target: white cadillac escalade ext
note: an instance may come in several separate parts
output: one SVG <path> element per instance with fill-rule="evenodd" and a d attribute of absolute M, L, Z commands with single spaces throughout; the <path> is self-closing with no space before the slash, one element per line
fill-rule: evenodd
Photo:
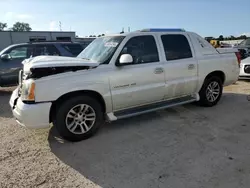
<path fill-rule="evenodd" d="M 31 128 L 44 128 L 49 127 L 51 122 L 57 128 L 62 137 L 71 141 L 79 141 L 91 137 L 105 121 L 113 121 L 153 111 L 187 103 L 197 102 L 201 105 L 210 107 L 216 105 L 221 98 L 223 87 L 234 83 L 238 80 L 240 60 L 236 49 L 216 49 L 200 36 L 192 32 L 188 32 L 181 29 L 145 29 L 139 31 L 97 38 L 75 58 L 48 56 L 40 56 L 28 59 L 23 62 L 24 68 L 20 72 L 18 88 L 13 91 L 10 102 L 13 114 L 19 124 Z"/>

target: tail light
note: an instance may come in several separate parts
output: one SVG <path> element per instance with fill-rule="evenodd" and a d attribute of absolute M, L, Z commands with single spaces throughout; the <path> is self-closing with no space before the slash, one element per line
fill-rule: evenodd
<path fill-rule="evenodd" d="M 240 52 L 235 52 L 237 59 L 239 67 L 240 67 L 241 60 L 241 56 Z"/>

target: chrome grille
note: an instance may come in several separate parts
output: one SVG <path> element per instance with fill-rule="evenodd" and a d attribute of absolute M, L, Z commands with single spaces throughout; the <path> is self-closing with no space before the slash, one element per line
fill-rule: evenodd
<path fill-rule="evenodd" d="M 22 85 L 23 75 L 23 70 L 20 70 L 19 73 L 19 80 L 18 81 L 20 87 Z"/>
<path fill-rule="evenodd" d="M 20 70 L 19 72 L 18 85 L 18 93 L 20 97 L 21 94 L 22 87 L 23 79 L 23 70 Z"/>

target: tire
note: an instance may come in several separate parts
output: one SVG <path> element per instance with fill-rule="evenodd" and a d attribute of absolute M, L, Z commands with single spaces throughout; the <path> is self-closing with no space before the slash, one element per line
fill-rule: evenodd
<path fill-rule="evenodd" d="M 203 85 L 199 93 L 200 97 L 200 100 L 198 102 L 199 105 L 207 107 L 211 107 L 216 105 L 220 100 L 222 95 L 223 90 L 223 86 L 222 81 L 219 77 L 215 76 L 212 76 L 204 81 Z M 216 85 L 216 83 L 218 87 L 215 87 L 213 91 L 214 91 L 213 97 L 211 96 L 211 87 Z M 218 91 L 218 95 L 216 95 L 217 93 Z M 210 94 L 208 94 L 209 92 Z"/>
<path fill-rule="evenodd" d="M 54 118 L 53 123 L 57 129 L 60 135 L 65 139 L 69 141 L 73 141 L 74 142 L 84 140 L 89 138 L 95 134 L 104 122 L 104 113 L 101 106 L 98 101 L 91 97 L 85 95 L 83 96 L 73 97 L 61 104 L 57 110 L 56 114 Z"/>

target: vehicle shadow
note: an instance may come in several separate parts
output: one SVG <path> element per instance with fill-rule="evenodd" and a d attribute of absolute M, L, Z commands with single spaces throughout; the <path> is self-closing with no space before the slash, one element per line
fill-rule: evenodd
<path fill-rule="evenodd" d="M 3 88 L 5 89 L 1 88 L 0 89 L 0 117 L 4 117 L 8 118 L 13 117 L 12 114 L 11 109 L 9 105 L 9 100 L 13 90 L 15 89 L 9 88 Z"/>
<path fill-rule="evenodd" d="M 218 105 L 211 108 L 207 108 L 201 107 L 191 104 L 147 114 L 128 119 L 122 120 L 103 126 L 97 135 L 87 140 L 73 143 L 61 139 L 54 127 L 50 131 L 48 140 L 52 152 L 63 162 L 71 167 L 93 182 L 102 187 L 113 187 L 126 188 L 141 187 L 145 188 L 150 187 L 203 187 L 205 182 L 212 180 L 207 187 L 213 187 L 221 177 L 233 175 L 229 174 L 228 170 L 233 167 L 228 165 L 228 157 L 224 151 L 230 151 L 235 158 L 239 153 L 244 154 L 244 147 L 250 144 L 249 134 L 250 130 L 249 114 L 250 104 L 246 99 L 246 95 L 230 93 L 225 93 Z M 227 179 L 222 178 L 219 183 L 226 183 Z M 232 141 L 236 140 L 242 144 L 238 145 Z"/>

